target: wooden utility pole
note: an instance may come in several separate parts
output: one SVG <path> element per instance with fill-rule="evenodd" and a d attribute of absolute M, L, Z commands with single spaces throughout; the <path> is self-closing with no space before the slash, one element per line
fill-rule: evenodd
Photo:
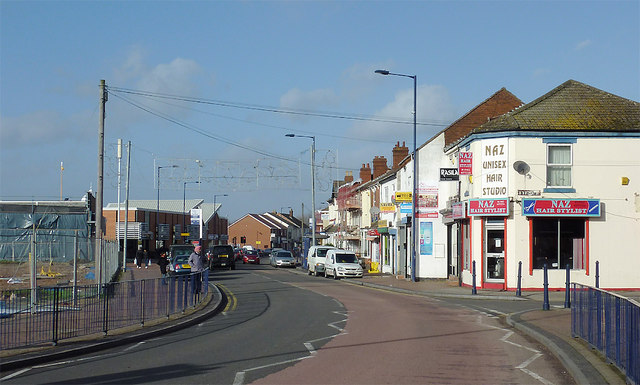
<path fill-rule="evenodd" d="M 104 150 L 104 132 L 105 110 L 105 105 L 108 98 L 106 90 L 105 80 L 100 80 L 100 101 L 99 122 L 98 145 L 98 176 L 96 196 L 95 241 L 95 253 L 96 279 L 99 284 L 103 283 L 102 245 L 103 233 L 102 225 L 103 207 L 103 190 Z"/>

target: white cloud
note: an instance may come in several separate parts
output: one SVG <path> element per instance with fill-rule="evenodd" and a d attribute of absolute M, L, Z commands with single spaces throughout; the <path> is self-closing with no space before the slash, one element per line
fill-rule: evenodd
<path fill-rule="evenodd" d="M 280 107 L 282 108 L 298 110 L 318 110 L 318 106 L 323 106 L 335 104 L 337 97 L 334 91 L 330 89 L 321 89 L 309 91 L 303 91 L 297 88 L 295 88 L 286 92 L 280 99 Z"/>
<path fill-rule="evenodd" d="M 422 85 L 417 88 L 417 121 L 424 123 L 435 123 L 434 127 L 419 125 L 418 130 L 418 141 L 420 142 L 443 129 L 445 124 L 453 119 L 455 115 L 455 109 L 450 99 L 449 93 L 444 86 Z M 406 124 L 379 122 L 359 122 L 353 126 L 349 136 L 364 137 L 375 139 L 395 141 L 412 139 L 413 128 L 411 124 Z M 380 119 L 412 122 L 413 118 L 413 88 L 397 93 L 392 101 L 375 114 Z"/>
<path fill-rule="evenodd" d="M 578 43 L 575 47 L 574 50 L 578 51 L 582 50 L 586 48 L 592 44 L 592 41 L 589 39 L 583 41 Z"/>
<path fill-rule="evenodd" d="M 79 114 L 68 116 L 62 116 L 57 111 L 42 110 L 16 117 L 0 117 L 0 124 L 2 128 L 0 132 L 0 142 L 3 148 L 9 148 L 14 149 L 28 145 L 34 145 L 46 143 L 51 144 L 61 142 L 66 140 L 81 139 L 83 141 L 90 137 L 84 123 L 86 123 L 88 118 L 88 114 Z"/>

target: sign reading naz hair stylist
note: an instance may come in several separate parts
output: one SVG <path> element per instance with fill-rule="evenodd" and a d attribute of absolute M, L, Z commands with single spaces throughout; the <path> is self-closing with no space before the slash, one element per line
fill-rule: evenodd
<path fill-rule="evenodd" d="M 499 198 L 508 196 L 508 138 L 499 138 L 501 139 L 487 140 L 483 142 L 481 169 L 481 198 Z"/>
<path fill-rule="evenodd" d="M 559 199 L 522 199 L 523 215 L 528 216 L 560 216 L 583 217 L 600 217 L 600 199 L 569 199 L 565 200 Z"/>

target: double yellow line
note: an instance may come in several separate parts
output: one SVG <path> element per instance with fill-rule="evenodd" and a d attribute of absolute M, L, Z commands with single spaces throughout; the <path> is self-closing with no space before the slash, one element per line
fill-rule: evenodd
<path fill-rule="evenodd" d="M 223 285 L 221 284 L 216 285 L 219 286 L 224 292 L 227 297 L 228 301 L 226 306 L 223 311 L 223 312 L 234 311 L 236 310 L 238 302 L 237 297 L 227 288 Z"/>

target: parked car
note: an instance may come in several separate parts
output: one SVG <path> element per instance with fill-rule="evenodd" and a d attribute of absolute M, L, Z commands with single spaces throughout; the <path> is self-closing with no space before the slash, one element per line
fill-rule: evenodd
<path fill-rule="evenodd" d="M 325 277 L 331 276 L 335 279 L 338 279 L 342 277 L 352 277 L 363 278 L 363 270 L 355 253 L 347 250 L 337 249 L 327 250 L 325 266 Z"/>
<path fill-rule="evenodd" d="M 243 263 L 245 264 L 247 263 L 260 264 L 260 258 L 257 251 L 255 250 L 244 250 L 243 255 Z"/>
<path fill-rule="evenodd" d="M 284 250 L 279 251 L 275 252 L 275 256 L 273 253 L 270 262 L 272 266 L 277 267 L 291 267 L 296 268 L 295 260 L 291 252 Z"/>
<path fill-rule="evenodd" d="M 329 246 L 311 246 L 307 254 L 308 274 L 316 276 L 325 274 L 325 261 L 328 250 L 335 249 L 335 247 Z"/>
<path fill-rule="evenodd" d="M 171 276 L 186 275 L 191 273 L 191 267 L 188 262 L 190 255 L 181 254 L 172 258 L 169 265 L 168 274 Z"/>
<path fill-rule="evenodd" d="M 178 256 L 185 255 L 187 256 L 187 259 L 192 254 L 194 250 L 194 246 L 189 244 L 179 244 L 174 245 L 171 245 L 170 248 L 169 256 L 169 260 L 171 260 Z"/>
<path fill-rule="evenodd" d="M 233 249 L 230 245 L 215 245 L 208 248 L 207 252 L 207 256 L 209 263 L 210 270 L 214 270 L 214 268 L 223 268 L 231 270 L 235 269 L 235 258 L 234 254 Z"/>

